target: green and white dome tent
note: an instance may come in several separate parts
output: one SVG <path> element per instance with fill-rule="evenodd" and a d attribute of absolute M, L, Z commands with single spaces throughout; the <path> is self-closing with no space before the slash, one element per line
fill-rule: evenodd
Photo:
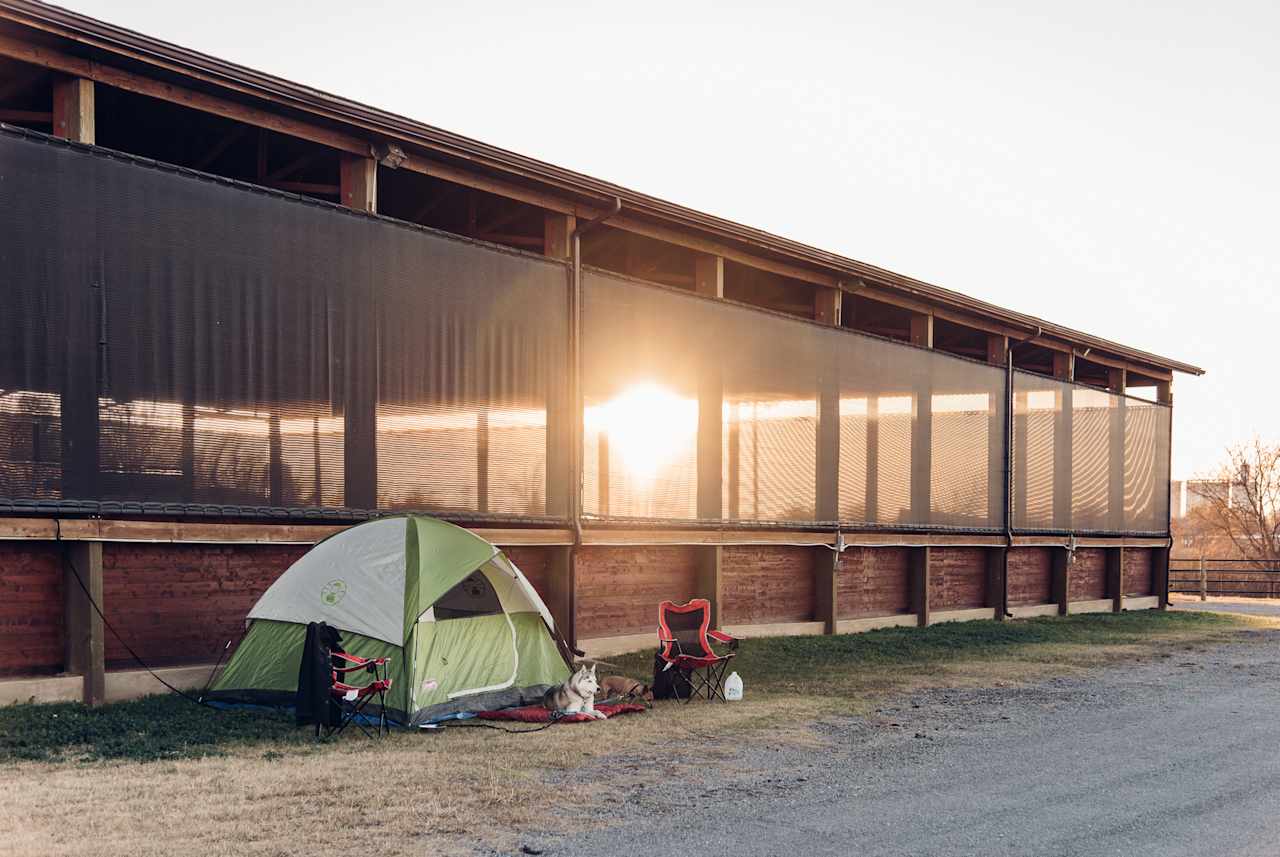
<path fill-rule="evenodd" d="M 390 656 L 393 684 L 388 694 L 388 716 L 404 725 L 418 725 L 466 711 L 489 710 L 536 701 L 547 688 L 566 680 L 570 671 L 554 640 L 555 621 L 525 576 L 498 548 L 465 529 L 429 517 L 385 517 L 353 526 L 319 543 L 278 577 L 248 613 L 248 631 L 207 697 L 216 702 L 289 706 L 293 704 L 307 623 L 323 621 L 341 631 L 346 652 L 363 657 Z"/>

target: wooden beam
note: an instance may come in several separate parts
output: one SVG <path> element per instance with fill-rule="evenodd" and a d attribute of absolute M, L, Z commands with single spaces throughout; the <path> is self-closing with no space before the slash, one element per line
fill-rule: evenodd
<path fill-rule="evenodd" d="M 1106 563 L 1106 577 L 1107 597 L 1112 600 L 1112 612 L 1119 613 L 1123 608 L 1123 583 L 1122 576 L 1124 547 L 1108 547 L 1106 551 L 1105 559 Z"/>
<path fill-rule="evenodd" d="M 1167 380 L 1163 381 L 1158 381 L 1156 385 L 1156 392 L 1157 402 L 1167 405 L 1172 405 L 1173 401 L 1172 392 L 1172 380 Z"/>
<path fill-rule="evenodd" d="M 343 154 L 340 164 L 340 200 L 343 205 L 353 209 L 373 213 L 377 212 L 377 163 L 372 157 L 356 157 Z"/>
<path fill-rule="evenodd" d="M 1153 592 L 1159 600 L 1159 606 L 1160 610 L 1167 610 L 1169 603 L 1169 577 L 1170 547 L 1154 548 L 1151 553 L 1152 571 L 1152 582 Z"/>
<path fill-rule="evenodd" d="M 544 255 L 557 259 L 569 259 L 572 254 L 571 237 L 576 227 L 576 219 L 573 215 L 554 212 L 544 212 L 543 249 Z"/>
<path fill-rule="evenodd" d="M 1063 616 L 1067 615 L 1069 603 L 1069 576 L 1070 554 L 1067 548 L 1057 548 L 1052 550 L 1051 583 L 1051 600 L 1058 605 L 1058 613 Z"/>
<path fill-rule="evenodd" d="M 250 129 L 247 125 L 238 125 L 217 141 L 193 167 L 198 170 L 205 170 L 212 164 L 233 145 L 246 136 Z"/>
<path fill-rule="evenodd" d="M 82 143 L 92 144 L 96 141 L 95 118 L 95 94 L 93 81 L 79 77 L 59 77 L 55 78 L 53 87 L 52 132 L 54 136 Z"/>
<path fill-rule="evenodd" d="M 824 632 L 829 635 L 837 633 L 838 619 L 838 576 L 841 554 L 826 547 L 813 548 L 815 589 L 814 600 L 814 620 L 824 623 Z"/>
<path fill-rule="evenodd" d="M 930 604 L 929 593 L 931 573 L 930 546 L 911 548 L 908 573 L 912 612 L 916 614 L 919 627 L 927 627 L 930 619 Z"/>
<path fill-rule="evenodd" d="M 814 319 L 820 323 L 840 328 L 842 322 L 843 292 L 838 289 L 826 288 L 819 288 L 814 290 Z"/>
<path fill-rule="evenodd" d="M 561 636 L 572 646 L 576 646 L 576 601 L 575 597 L 576 577 L 577 548 L 567 546 L 553 549 L 543 598 Z"/>
<path fill-rule="evenodd" d="M 718 298 L 724 298 L 724 256 L 701 253 L 695 254 L 694 291 L 698 294 L 709 297 Z"/>
<path fill-rule="evenodd" d="M 1055 351 L 1052 356 L 1053 378 L 1064 381 L 1074 381 L 1074 355 L 1069 352 L 1065 352 Z"/>
<path fill-rule="evenodd" d="M 985 606 L 992 610 L 996 621 L 1002 621 L 1006 619 L 1007 605 L 1007 577 L 1006 573 L 1007 555 L 1007 549 L 1003 546 L 988 548 L 985 553 L 986 559 L 986 587 Z"/>
<path fill-rule="evenodd" d="M 1001 334 L 988 334 L 986 338 L 986 360 L 993 365 L 1006 366 L 1006 357 L 1009 345 L 1009 337 Z"/>
<path fill-rule="evenodd" d="M 177 104 L 294 136 L 354 154 L 367 155 L 369 151 L 368 141 L 359 136 L 341 132 L 309 122 L 289 118 L 274 110 L 263 109 L 194 90 L 175 84 L 70 55 L 11 36 L 0 35 L 0 55 L 120 89 Z"/>
<path fill-rule="evenodd" d="M 13 123 L 22 123 L 53 124 L 53 113 L 49 111 L 41 111 L 10 109 L 0 109 L 0 122 Z"/>
<path fill-rule="evenodd" d="M 341 193 L 341 186 L 332 184 L 294 181 L 275 181 L 267 179 L 260 182 L 263 186 L 283 191 L 300 194 L 333 196 L 338 197 Z"/>
<path fill-rule="evenodd" d="M 105 702 L 105 641 L 103 620 L 94 604 L 101 608 L 103 604 L 102 542 L 81 542 L 67 546 L 63 589 L 65 610 L 66 672 L 83 675 L 82 698 L 85 704 L 96 706 Z"/>
<path fill-rule="evenodd" d="M 1127 373 L 1124 368 L 1110 367 L 1108 373 L 1108 390 L 1114 393 L 1123 395 L 1127 387 Z"/>
<path fill-rule="evenodd" d="M 934 328 L 934 314 L 915 313 L 910 318 L 910 342 L 914 345 L 925 348 L 933 348 Z"/>
<path fill-rule="evenodd" d="M 711 607 L 710 627 L 720 629 L 723 623 L 722 608 L 723 595 L 722 558 L 722 547 L 718 545 L 695 547 L 696 583 L 698 595 L 709 600 Z"/>

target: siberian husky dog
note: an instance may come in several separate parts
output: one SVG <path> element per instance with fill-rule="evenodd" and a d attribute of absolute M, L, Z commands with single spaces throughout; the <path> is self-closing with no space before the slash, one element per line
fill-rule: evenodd
<path fill-rule="evenodd" d="M 597 719 L 605 719 L 606 715 L 594 709 L 594 696 L 598 688 L 595 664 L 589 668 L 582 666 L 560 685 L 549 689 L 544 693 L 542 704 L 546 709 L 567 714 L 581 713 Z"/>

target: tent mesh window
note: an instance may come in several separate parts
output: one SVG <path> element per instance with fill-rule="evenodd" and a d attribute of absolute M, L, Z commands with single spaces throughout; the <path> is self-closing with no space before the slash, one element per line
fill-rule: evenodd
<path fill-rule="evenodd" d="M 436 620 L 445 620 L 499 614 L 503 612 L 498 596 L 492 585 L 482 571 L 476 570 L 451 588 L 435 602 L 432 609 Z"/>

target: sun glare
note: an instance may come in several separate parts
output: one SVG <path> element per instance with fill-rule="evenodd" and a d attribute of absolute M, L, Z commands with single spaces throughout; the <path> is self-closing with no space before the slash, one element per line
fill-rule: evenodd
<path fill-rule="evenodd" d="M 588 408 L 586 418 L 589 429 L 607 435 L 611 456 L 630 474 L 636 477 L 650 479 L 697 441 L 698 405 L 696 400 L 683 398 L 655 383 L 643 383 L 631 387 L 604 404 Z"/>

